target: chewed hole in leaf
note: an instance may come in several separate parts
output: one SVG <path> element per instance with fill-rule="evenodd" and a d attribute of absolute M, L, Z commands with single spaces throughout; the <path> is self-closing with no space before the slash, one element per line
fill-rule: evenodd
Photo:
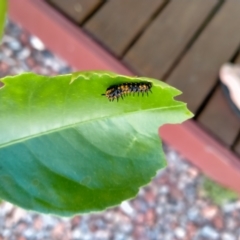
<path fill-rule="evenodd" d="M 0 88 L 3 88 L 4 87 L 4 83 L 0 81 Z"/>

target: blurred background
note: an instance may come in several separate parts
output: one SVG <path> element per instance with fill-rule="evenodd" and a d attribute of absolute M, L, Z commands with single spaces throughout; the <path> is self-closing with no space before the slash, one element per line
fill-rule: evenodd
<path fill-rule="evenodd" d="M 77 45 L 74 41 L 62 42 L 58 35 L 52 35 L 60 32 L 46 27 L 42 28 L 41 23 L 45 18 L 34 18 L 31 8 L 27 8 L 29 0 L 11 0 L 10 15 L 0 50 L 0 77 L 31 71 L 46 75 L 64 74 L 77 69 L 81 70 L 86 68 L 96 68 L 96 62 L 93 56 L 100 53 L 102 62 L 110 61 L 109 66 L 119 63 L 123 66 L 115 69 L 125 69 L 131 73 L 161 79 L 183 91 L 180 99 L 188 103 L 189 108 L 195 113 L 194 123 L 238 162 L 239 161 L 240 147 L 240 121 L 228 104 L 222 92 L 218 75 L 221 65 L 227 62 L 240 63 L 239 49 L 240 39 L 240 1 L 234 0 L 126 0 L 62 0 L 34 1 L 45 3 L 36 8 L 39 12 L 44 11 L 39 16 L 48 15 L 46 18 L 54 18 L 56 14 L 60 28 L 69 36 L 74 32 L 73 36 L 78 37 L 77 29 L 98 46 L 93 54 L 89 48 L 78 52 Z M 110 209 L 102 213 L 78 216 L 68 219 L 39 214 L 23 210 L 3 201 L 0 206 L 0 239 L 21 240 L 69 239 L 82 240 L 149 240 L 182 240 L 240 240 L 240 203 L 237 193 L 222 186 L 205 177 L 205 172 L 201 171 L 186 159 L 170 145 L 164 145 L 169 167 L 160 171 L 149 185 L 141 189 L 137 197 L 133 200 L 124 202 L 121 206 Z M 222 181 L 231 177 L 222 173 Z M 67 29 L 65 22 L 74 27 Z M 180 136 L 178 141 L 183 141 L 185 136 Z M 87 41 L 84 36 L 79 41 Z M 91 57 L 85 55 L 88 50 Z M 211 159 L 207 159 L 207 163 L 211 164 Z M 240 169 L 235 163 L 234 168 Z"/>

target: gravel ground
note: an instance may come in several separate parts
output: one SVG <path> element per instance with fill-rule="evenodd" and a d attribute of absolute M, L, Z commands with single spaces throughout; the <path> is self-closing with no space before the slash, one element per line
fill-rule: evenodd
<path fill-rule="evenodd" d="M 193 166 L 186 161 L 171 148 L 164 146 L 168 161 L 168 167 L 158 173 L 155 179 L 147 186 L 141 189 L 137 197 L 133 200 L 124 202 L 121 206 L 110 209 L 102 213 L 79 216 L 74 217 L 70 219 L 65 219 L 26 211 L 16 207 L 9 203 L 3 202 L 0 206 L 0 240 L 6 239 L 13 240 L 101 240 L 181 240 L 240 240 L 240 201 L 236 201 L 226 204 L 221 207 L 216 206 L 208 199 L 203 197 L 199 192 L 199 188 L 203 178 L 202 174 Z M 3 40 L 3 44 L 0 48 L 0 77 L 7 75 L 20 73 L 26 71 L 33 71 L 40 74 L 53 75 L 59 73 L 66 73 L 72 71 L 65 62 L 61 60 L 48 51 L 42 43 L 36 37 L 32 36 L 12 23 L 8 23 L 6 34 Z"/>

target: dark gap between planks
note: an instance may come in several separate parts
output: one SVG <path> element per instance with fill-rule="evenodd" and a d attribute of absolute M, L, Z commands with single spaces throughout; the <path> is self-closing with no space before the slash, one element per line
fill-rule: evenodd
<path fill-rule="evenodd" d="M 195 114 L 194 118 L 196 121 L 198 117 L 199 117 L 203 110 L 206 106 L 213 95 L 216 91 L 217 89 L 220 85 L 220 81 L 219 77 L 217 77 L 216 82 L 214 86 L 203 101 L 198 109 Z M 229 62 L 234 63 L 238 57 L 240 55 L 238 55 L 240 51 L 240 45 L 237 50 L 230 59 Z"/>
<path fill-rule="evenodd" d="M 171 0 L 166 0 L 153 14 L 144 25 L 142 28 L 135 36 L 130 42 L 126 48 L 123 51 L 120 57 L 118 57 L 122 60 L 125 55 L 134 45 L 138 40 L 144 33 L 146 30 L 150 25 L 163 10 L 167 5 L 170 1 Z"/>
<path fill-rule="evenodd" d="M 78 27 L 83 25 L 86 21 L 94 15 L 96 11 L 98 11 L 106 2 L 106 0 L 101 0 L 101 1 L 92 11 L 88 13 L 86 17 L 80 22 L 75 21 L 73 18 L 58 6 L 52 2 L 50 1 L 52 0 L 45 0 L 46 3 L 49 4 L 52 8 L 56 10 L 60 13 L 67 19 L 73 23 L 74 25 L 78 26 Z"/>
<path fill-rule="evenodd" d="M 195 33 L 193 36 L 179 55 L 173 63 L 172 65 L 167 72 L 163 74 L 162 79 L 167 79 L 176 67 L 187 52 L 188 51 L 189 51 L 191 47 L 200 35 L 204 30 L 208 24 L 219 10 L 222 6 L 224 2 L 224 0 L 219 0 L 218 4 L 212 9 L 207 17 L 203 22 L 199 28 Z"/>

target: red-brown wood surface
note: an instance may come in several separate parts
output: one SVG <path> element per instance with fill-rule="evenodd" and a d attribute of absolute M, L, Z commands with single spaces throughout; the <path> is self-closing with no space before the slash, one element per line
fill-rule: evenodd
<path fill-rule="evenodd" d="M 226 1 L 222 7 L 212 20 L 193 45 L 170 76 L 167 82 L 172 85 L 183 91 L 183 95 L 178 99 L 180 99 L 188 103 L 189 108 L 194 112 L 196 112 L 213 87 L 217 82 L 219 70 L 222 64 L 228 61 L 235 54 L 240 42 L 240 33 L 239 29 L 240 21 L 240 1 Z"/>
<path fill-rule="evenodd" d="M 225 96 L 224 97 L 222 89 L 219 86 L 202 112 L 197 120 L 199 122 L 211 133 L 228 146 L 232 146 L 237 136 L 240 129 L 240 120 L 230 107 Z"/>
<path fill-rule="evenodd" d="M 196 0 L 194 1 L 184 0 L 172 1 L 167 5 L 141 37 L 129 51 L 124 58 L 124 61 L 139 74 L 158 78 L 162 78 L 171 67 L 176 60 L 204 21 L 218 1 L 214 0 Z"/>
<path fill-rule="evenodd" d="M 238 155 L 240 158 L 240 129 L 238 133 L 238 138 L 237 138 L 235 143 L 233 147 L 233 149 Z M 239 52 L 238 56 L 235 61 L 235 64 L 238 64 L 240 68 L 240 54 Z M 235 114 L 238 118 L 238 119 L 240 123 L 240 113 L 239 115 Z"/>
<path fill-rule="evenodd" d="M 49 0 L 47 1 L 60 10 L 67 16 L 79 24 L 97 8 L 102 1 L 103 0 Z"/>
<path fill-rule="evenodd" d="M 204 173 L 224 185 L 236 190 L 240 193 L 240 161 L 232 152 L 225 148 L 211 137 L 204 131 L 198 127 L 196 123 L 192 121 L 188 121 L 180 125 L 166 125 L 160 129 L 160 135 L 163 136 L 165 142 L 171 145 L 180 152 L 195 165 L 201 169 Z"/>
<path fill-rule="evenodd" d="M 134 38 L 141 30 L 149 20 L 152 15 L 162 6 L 164 0 L 112 0 L 114 1 L 109 1 L 88 21 L 84 27 L 95 38 L 115 54 L 118 56 L 121 56 L 123 52 L 131 42 Z"/>
<path fill-rule="evenodd" d="M 55 52 L 71 64 L 75 69 L 82 70 L 95 70 L 99 69 L 104 70 L 108 70 L 115 69 L 116 72 L 120 72 L 124 74 L 130 74 L 130 72 L 115 59 L 106 52 L 92 40 L 85 35 L 79 28 L 66 19 L 45 2 L 41 0 L 9 0 L 9 12 L 12 19 L 25 27 L 27 30 L 36 35 L 46 44 L 49 49 Z"/>
<path fill-rule="evenodd" d="M 236 142 L 235 147 L 234 145 L 234 150 L 238 155 L 239 157 L 240 155 L 240 137 L 239 137 Z"/>

